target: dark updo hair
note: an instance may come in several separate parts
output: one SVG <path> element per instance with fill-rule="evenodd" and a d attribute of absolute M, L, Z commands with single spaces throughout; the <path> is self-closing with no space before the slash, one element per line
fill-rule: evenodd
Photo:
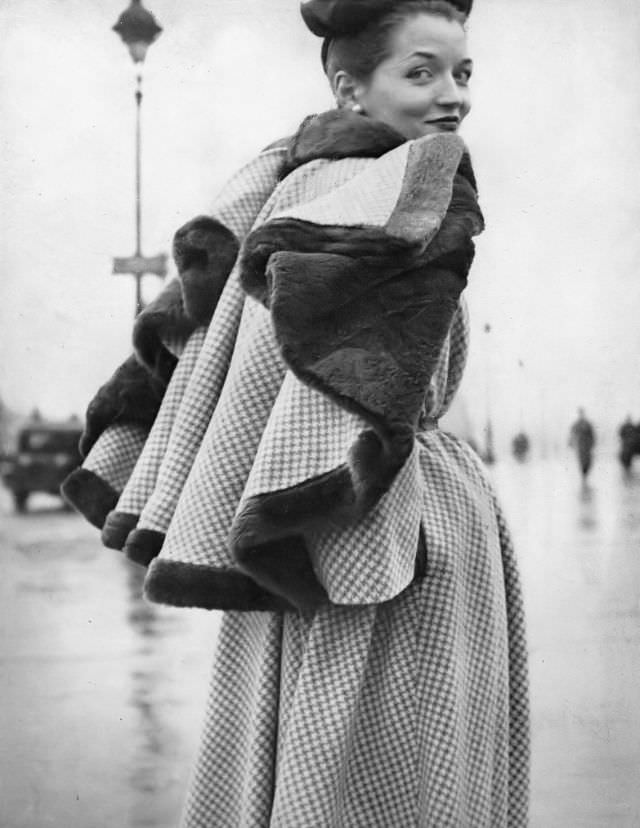
<path fill-rule="evenodd" d="M 380 63 L 388 57 L 390 35 L 394 28 L 409 17 L 424 13 L 440 16 L 448 20 L 458 22 L 464 27 L 467 15 L 447 0 L 398 0 L 392 10 L 377 18 L 364 29 L 353 35 L 344 35 L 325 39 L 322 48 L 322 59 L 324 71 L 331 82 L 336 73 L 341 70 L 346 72 L 356 80 L 367 81 Z"/>

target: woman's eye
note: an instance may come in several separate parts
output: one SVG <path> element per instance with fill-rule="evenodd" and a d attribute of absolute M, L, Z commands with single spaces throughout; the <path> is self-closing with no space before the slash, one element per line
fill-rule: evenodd
<path fill-rule="evenodd" d="M 467 85 L 471 78 L 471 71 L 468 69 L 462 69 L 457 72 L 454 76 L 457 82 L 463 85 Z"/>
<path fill-rule="evenodd" d="M 427 80 L 433 76 L 430 70 L 424 67 L 420 68 L 417 68 L 410 71 L 407 76 L 413 80 Z"/>

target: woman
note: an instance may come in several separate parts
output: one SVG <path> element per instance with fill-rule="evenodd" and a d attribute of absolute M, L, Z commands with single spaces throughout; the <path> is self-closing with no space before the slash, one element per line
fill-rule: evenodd
<path fill-rule="evenodd" d="M 466 352 L 467 320 L 459 299 L 473 255 L 471 237 L 482 230 L 471 164 L 456 132 L 469 110 L 470 71 L 464 24 L 471 2 L 434 0 L 310 0 L 301 7 L 304 20 L 323 39 L 323 62 L 337 101 L 337 111 L 307 120 L 293 140 L 275 144 L 233 182 L 214 215 L 243 242 L 239 260 L 222 290 L 166 443 L 153 494 L 140 515 L 126 515 L 129 557 L 151 564 L 145 590 L 151 601 L 224 609 L 201 748 L 185 809 L 183 826 L 381 826 L 521 826 L 527 822 L 528 732 L 525 647 L 519 586 L 510 540 L 485 472 L 469 447 L 436 426 L 459 384 Z M 178 233 L 177 258 L 188 306 L 195 274 L 212 274 L 201 233 L 213 240 L 220 228 L 201 219 Z M 249 200 L 253 207 L 239 219 L 238 205 Z"/>

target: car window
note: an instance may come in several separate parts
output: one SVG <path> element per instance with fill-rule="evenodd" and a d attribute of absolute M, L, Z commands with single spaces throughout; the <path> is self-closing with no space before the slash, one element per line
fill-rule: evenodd
<path fill-rule="evenodd" d="M 30 430 L 22 434 L 20 440 L 20 450 L 26 452 L 40 452 L 44 453 L 63 452 L 75 453 L 77 449 L 79 434 L 71 431 L 60 432 L 41 430 Z"/>

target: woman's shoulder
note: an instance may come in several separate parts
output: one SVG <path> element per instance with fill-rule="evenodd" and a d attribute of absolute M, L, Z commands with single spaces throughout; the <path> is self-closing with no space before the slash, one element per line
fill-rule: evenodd
<path fill-rule="evenodd" d="M 294 138 L 294 134 L 291 135 L 286 136 L 273 141 L 267 145 L 260 151 L 260 155 L 272 152 L 280 152 L 278 153 L 287 152 Z"/>

